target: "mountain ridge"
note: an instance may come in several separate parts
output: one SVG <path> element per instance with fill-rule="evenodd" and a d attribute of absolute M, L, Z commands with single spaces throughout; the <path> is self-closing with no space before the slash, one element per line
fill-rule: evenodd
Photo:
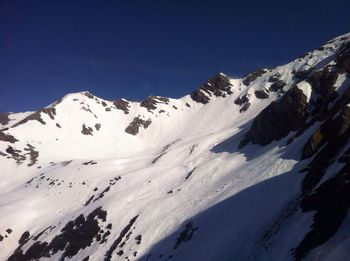
<path fill-rule="evenodd" d="M 350 99 L 350 33 L 329 41 L 320 47 L 284 65 L 269 69 L 257 70 L 240 79 L 234 79 L 220 73 L 211 77 L 190 94 L 178 99 L 156 96 L 150 96 L 140 103 L 121 99 L 106 101 L 86 91 L 67 95 L 39 111 L 14 114 L 0 114 L 0 161 L 2 166 L 0 212 L 0 259 L 9 260 L 229 260 L 262 260 L 271 259 L 294 260 L 335 260 L 347 256 L 346 246 L 350 243 L 342 227 L 348 223 L 348 164 L 350 125 L 349 109 Z M 335 243 L 338 248 L 330 250 Z"/>

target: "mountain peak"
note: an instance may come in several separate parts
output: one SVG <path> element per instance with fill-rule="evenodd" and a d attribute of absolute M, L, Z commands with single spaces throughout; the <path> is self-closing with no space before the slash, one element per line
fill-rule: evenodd
<path fill-rule="evenodd" d="M 0 217 L 0 260 L 182 260 L 300 260 L 305 257 L 309 260 L 344 260 L 350 255 L 348 233 L 350 197 L 350 48 L 348 33 L 287 64 L 270 69 L 257 70 L 240 79 L 233 79 L 222 73 L 215 74 L 203 83 L 190 95 L 177 99 L 151 95 L 141 102 L 130 102 L 124 99 L 110 101 L 99 98 L 87 91 L 68 94 L 54 103 L 35 112 L 7 114 L 0 114 L 0 160 L 0 213 L 6 213 Z"/>
<path fill-rule="evenodd" d="M 194 91 L 191 95 L 191 98 L 195 101 L 199 103 L 205 104 L 209 102 L 212 96 L 221 97 L 226 97 L 226 95 L 228 95 L 232 94 L 231 88 L 232 84 L 229 77 L 225 75 L 226 74 L 220 72 L 220 73 L 216 74 L 208 79 L 208 80 L 198 87 L 198 89 Z"/>

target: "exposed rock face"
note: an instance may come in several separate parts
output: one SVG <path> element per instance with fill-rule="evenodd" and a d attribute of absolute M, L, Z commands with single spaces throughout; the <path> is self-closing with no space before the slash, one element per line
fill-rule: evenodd
<path fill-rule="evenodd" d="M 316 120 L 323 120 L 327 116 L 328 108 L 329 103 L 335 99 L 337 95 L 334 85 L 337 79 L 338 75 L 337 73 L 331 70 L 331 68 L 324 68 L 324 69 L 316 72 L 311 75 L 307 80 L 310 84 L 312 88 L 318 95 L 315 105 L 313 109 L 312 114 L 316 116 Z"/>
<path fill-rule="evenodd" d="M 250 102 L 248 96 L 249 95 L 244 95 L 241 97 L 239 97 L 235 99 L 234 103 L 237 105 L 241 106 L 240 111 L 241 113 L 247 110 L 250 106 Z"/>
<path fill-rule="evenodd" d="M 130 108 L 129 102 L 126 102 L 128 101 L 121 99 L 117 99 L 119 100 L 115 100 L 113 103 L 117 109 L 124 111 L 125 114 L 129 114 L 129 106 Z"/>
<path fill-rule="evenodd" d="M 265 69 L 260 69 L 258 70 L 253 72 L 244 77 L 243 83 L 244 85 L 249 86 L 251 82 L 255 81 L 255 80 L 261 76 L 266 72 L 268 71 Z"/>
<path fill-rule="evenodd" d="M 270 86 L 269 91 L 272 92 L 277 92 L 281 90 L 283 90 L 283 89 L 286 85 L 286 83 L 281 80 L 278 80 L 276 81 Z"/>
<path fill-rule="evenodd" d="M 208 79 L 205 83 L 204 83 L 195 91 L 191 94 L 191 98 L 196 102 L 205 104 L 209 102 L 212 95 L 224 97 L 228 94 L 232 94 L 231 87 L 232 86 L 229 79 L 226 75 L 220 73 Z"/>
<path fill-rule="evenodd" d="M 350 165 L 348 161 L 345 166 L 332 178 L 323 183 L 321 186 L 311 193 L 307 194 L 301 201 L 302 211 L 307 212 L 311 211 L 315 212 L 313 219 L 313 223 L 310 230 L 295 249 L 292 252 L 296 260 L 300 260 L 307 255 L 309 251 L 321 245 L 329 240 L 338 230 L 346 216 L 350 206 Z"/>
<path fill-rule="evenodd" d="M 93 129 L 90 127 L 88 127 L 84 124 L 83 123 L 81 133 L 85 135 L 91 135 L 92 137 L 93 133 Z"/>
<path fill-rule="evenodd" d="M 350 43 L 348 42 L 349 43 L 344 44 L 342 48 L 338 54 L 335 60 L 336 64 L 337 69 L 338 67 L 338 72 L 341 73 L 346 73 L 350 74 Z"/>
<path fill-rule="evenodd" d="M 50 108 L 46 108 L 42 109 L 42 112 L 48 114 L 51 119 L 53 120 L 55 115 L 56 115 L 56 109 L 53 107 L 48 107 Z"/>
<path fill-rule="evenodd" d="M 286 85 L 286 83 L 284 81 L 280 80 L 281 76 L 279 73 L 277 73 L 268 79 L 268 82 L 272 83 L 270 87 L 269 86 L 269 91 L 272 92 L 277 92 L 283 90 L 283 89 Z"/>
<path fill-rule="evenodd" d="M 147 108 L 148 111 L 151 111 L 157 109 L 157 106 L 155 106 L 159 103 L 168 104 L 169 102 L 169 98 L 165 97 L 155 96 L 149 96 L 148 98 L 140 103 L 140 106 L 143 107 Z"/>
<path fill-rule="evenodd" d="M 290 131 L 294 131 L 303 126 L 306 116 L 307 98 L 301 90 L 295 87 L 289 91 L 279 100 L 270 104 L 254 119 L 250 129 L 238 147 L 244 147 L 248 142 L 252 142 L 254 144 L 266 145 L 275 140 L 278 140 L 286 136 Z"/>
<path fill-rule="evenodd" d="M 312 135 L 304 146 L 303 149 L 303 158 L 308 158 L 315 154 L 316 151 L 326 143 L 332 143 L 337 141 L 341 137 L 345 135 L 348 131 L 350 127 L 350 107 L 346 107 L 333 119 L 331 119 L 323 123 L 319 129 L 314 133 Z"/>
<path fill-rule="evenodd" d="M 61 233 L 55 236 L 51 241 L 52 242 L 37 241 L 43 233 L 40 233 L 34 237 L 30 237 L 30 233 L 27 231 L 23 234 L 19 242 L 19 246 L 9 258 L 8 261 L 27 260 L 37 260 L 41 258 L 49 258 L 62 250 L 62 252 L 60 260 L 65 260 L 66 258 L 70 258 L 74 256 L 81 250 L 91 246 L 92 243 L 100 238 L 99 232 L 102 231 L 101 226 L 98 222 L 105 222 L 107 213 L 100 207 L 93 211 L 86 217 L 82 214 L 78 216 L 75 220 L 70 221 L 61 229 Z M 28 249 L 24 250 L 25 245 L 30 240 L 35 241 Z"/>
<path fill-rule="evenodd" d="M 28 121 L 35 120 L 40 122 L 41 124 L 46 125 L 46 123 L 41 117 L 41 112 L 40 110 L 30 115 L 21 121 L 17 123 L 12 127 L 16 127 L 22 124 L 24 124 L 28 122 Z"/>
<path fill-rule="evenodd" d="M 82 93 L 82 94 L 87 97 L 91 99 L 94 99 L 95 97 L 93 94 L 87 91 L 85 92 Z"/>
<path fill-rule="evenodd" d="M 0 131 L 0 140 L 3 141 L 7 142 L 14 143 L 18 141 L 15 137 L 9 134 L 6 134 L 2 131 Z"/>
<path fill-rule="evenodd" d="M 255 96 L 259 99 L 265 99 L 269 98 L 269 94 L 267 90 L 259 90 L 255 91 Z"/>
<path fill-rule="evenodd" d="M 37 151 L 36 150 L 34 146 L 28 143 L 24 149 L 24 152 L 11 146 L 9 146 L 7 147 L 6 152 L 8 155 L 2 155 L 15 160 L 17 164 L 22 164 L 27 158 L 28 155 L 30 161 L 27 166 L 31 167 L 31 166 L 35 165 L 39 156 L 39 152 Z"/>
<path fill-rule="evenodd" d="M 9 113 L 0 113 L 0 124 L 5 125 L 7 125 L 8 124 L 10 120 L 8 116 L 9 116 Z"/>
<path fill-rule="evenodd" d="M 41 117 L 41 113 L 45 113 L 46 114 L 53 120 L 56 114 L 56 110 L 54 107 L 51 107 L 47 108 L 41 109 L 32 114 L 28 116 L 24 119 L 12 126 L 12 127 L 16 127 L 22 124 L 24 124 L 28 122 L 29 121 L 34 120 L 39 121 L 42 125 L 46 125 L 46 123 Z M 58 103 L 59 102 L 55 103 L 58 104 Z"/>
<path fill-rule="evenodd" d="M 134 119 L 125 130 L 125 132 L 130 133 L 128 134 L 134 135 L 138 134 L 140 126 L 144 127 L 145 129 L 148 128 L 152 121 L 150 119 L 146 120 L 141 119 L 140 116 L 138 116 L 134 118 Z"/>

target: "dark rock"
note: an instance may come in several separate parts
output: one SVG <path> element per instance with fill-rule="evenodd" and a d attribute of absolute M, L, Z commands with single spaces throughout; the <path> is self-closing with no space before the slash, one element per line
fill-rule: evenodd
<path fill-rule="evenodd" d="M 196 167 L 195 167 L 186 175 L 185 180 L 189 179 L 192 175 L 196 169 Z"/>
<path fill-rule="evenodd" d="M 93 133 L 93 129 L 90 127 L 86 127 L 86 125 L 84 124 L 82 125 L 82 129 L 81 133 L 85 135 L 91 135 L 92 137 Z"/>
<path fill-rule="evenodd" d="M 311 211 L 315 212 L 313 219 L 313 223 L 310 230 L 295 249 L 293 249 L 292 253 L 296 260 L 300 260 L 306 256 L 311 250 L 323 244 L 333 237 L 343 222 L 348 212 L 350 205 L 350 166 L 348 162 L 339 172 L 336 176 L 323 183 L 320 187 L 311 193 L 310 193 L 302 199 L 301 204 L 302 210 L 305 212 Z"/>
<path fill-rule="evenodd" d="M 24 119 L 17 123 L 12 126 L 12 127 L 16 127 L 23 124 L 27 123 L 29 121 L 34 120 L 39 121 L 42 125 L 46 125 L 46 123 L 41 117 L 41 111 L 43 110 L 40 110 L 28 116 Z"/>
<path fill-rule="evenodd" d="M 125 111 L 124 112 L 124 114 L 128 114 L 129 113 L 129 109 L 130 107 L 129 102 L 126 102 L 128 101 L 122 99 L 118 99 L 113 102 L 114 106 L 119 110 Z"/>
<path fill-rule="evenodd" d="M 318 94 L 318 98 L 315 104 L 314 108 L 312 112 L 313 115 L 317 115 L 317 120 L 323 120 L 327 115 L 328 109 L 328 105 L 337 97 L 337 93 L 334 86 L 338 76 L 338 74 L 334 72 L 329 68 L 326 67 L 322 70 L 316 72 L 311 75 L 306 81 L 312 86 L 312 90 Z"/>
<path fill-rule="evenodd" d="M 95 128 L 98 132 L 100 130 L 101 126 L 101 125 L 102 124 L 99 123 L 95 124 Z"/>
<path fill-rule="evenodd" d="M 265 69 L 260 69 L 258 70 L 253 72 L 245 76 L 243 82 L 244 85 L 248 86 L 254 81 L 258 78 L 262 76 L 263 74 L 267 72 L 267 70 Z"/>
<path fill-rule="evenodd" d="M 275 74 L 268 79 L 268 82 L 273 83 L 279 81 L 281 77 L 281 74 L 279 73 L 277 73 Z"/>
<path fill-rule="evenodd" d="M 120 233 L 118 237 L 112 244 L 108 251 L 106 252 L 104 257 L 104 261 L 110 261 L 112 257 L 112 254 L 121 242 L 126 234 L 127 234 L 136 221 L 138 217 L 138 215 L 134 217 L 129 221 L 128 225 L 125 226 Z"/>
<path fill-rule="evenodd" d="M 106 187 L 94 200 L 94 202 L 104 197 L 105 194 L 110 191 L 110 186 Z"/>
<path fill-rule="evenodd" d="M 309 71 L 307 70 L 298 70 L 300 71 L 295 71 L 294 74 L 295 78 L 300 79 L 298 80 L 302 80 L 306 78 L 307 78 L 308 74 L 309 76 Z"/>
<path fill-rule="evenodd" d="M 43 113 L 48 114 L 51 119 L 53 120 L 55 115 L 56 115 L 56 109 L 53 107 L 48 107 L 50 108 L 45 108 L 41 110 Z"/>
<path fill-rule="evenodd" d="M 250 103 L 249 100 L 248 95 L 244 95 L 240 97 L 237 97 L 234 102 L 237 105 L 241 106 L 240 111 L 241 113 L 245 111 L 250 107 Z"/>
<path fill-rule="evenodd" d="M 139 235 L 135 237 L 136 243 L 137 245 L 141 244 L 142 239 L 142 235 Z"/>
<path fill-rule="evenodd" d="M 312 150 L 310 138 L 304 147 L 303 152 L 304 157 L 313 155 L 316 151 L 322 144 L 322 149 L 316 154 L 311 162 L 308 167 L 308 172 L 303 181 L 302 186 L 304 193 L 306 193 L 311 190 L 317 185 L 324 175 L 327 169 L 334 161 L 336 156 L 346 143 L 350 135 L 350 108 L 346 107 L 338 117 L 331 121 L 325 122 L 323 126 L 321 126 L 321 141 L 319 142 L 314 150 Z"/>
<path fill-rule="evenodd" d="M 186 224 L 185 228 L 180 234 L 177 239 L 175 244 L 174 249 L 177 249 L 181 244 L 186 242 L 190 240 L 192 237 L 194 233 L 198 228 L 193 226 L 192 222 L 190 222 Z"/>
<path fill-rule="evenodd" d="M 14 143 L 18 141 L 15 137 L 9 134 L 6 134 L 2 131 L 0 131 L 0 141 L 6 141 L 4 142 Z"/>
<path fill-rule="evenodd" d="M 135 135 L 138 134 L 140 126 L 141 126 L 146 129 L 147 129 L 152 122 L 150 119 L 146 120 L 141 119 L 140 116 L 138 116 L 133 119 L 133 120 L 125 130 L 125 132 L 131 134 L 131 135 Z"/>
<path fill-rule="evenodd" d="M 303 148 L 303 159 L 311 157 L 318 149 L 326 143 L 330 143 L 334 142 L 342 136 L 349 131 L 350 125 L 350 107 L 345 107 L 335 118 L 325 121 L 321 126 L 316 132 L 312 134 Z"/>
<path fill-rule="evenodd" d="M 196 102 L 205 104 L 209 102 L 212 95 L 223 97 L 227 95 L 228 94 L 232 94 L 231 87 L 230 79 L 225 75 L 221 73 L 218 74 L 210 78 L 204 83 L 195 91 L 191 94 L 191 98 Z"/>
<path fill-rule="evenodd" d="M 256 90 L 255 92 L 255 96 L 259 99 L 265 99 L 269 98 L 269 93 L 265 90 Z"/>
<path fill-rule="evenodd" d="M 12 158 L 16 160 L 17 164 L 20 164 L 27 158 L 23 155 L 22 155 L 20 150 L 17 150 L 12 147 L 13 146 L 8 146 L 6 150 L 7 153 L 11 155 Z"/>
<path fill-rule="evenodd" d="M 9 113 L 0 113 L 0 124 L 2 125 L 6 125 L 8 124 L 10 120 L 9 117 Z"/>
<path fill-rule="evenodd" d="M 346 73 L 350 74 L 350 43 L 348 42 L 341 47 L 339 52 L 338 52 L 335 60 L 336 64 L 335 66 L 338 68 L 338 73 Z"/>
<path fill-rule="evenodd" d="M 61 256 L 60 260 L 64 260 L 66 257 L 71 258 L 77 254 L 81 250 L 89 247 L 97 236 L 100 230 L 99 223 L 101 221 L 105 222 L 107 213 L 99 207 L 90 213 L 86 218 L 81 214 L 74 220 L 68 222 L 62 229 L 60 234 L 55 236 L 49 243 L 37 241 L 30 246 L 24 254 L 22 248 L 29 240 L 29 232 L 25 232 L 22 236 L 19 242 L 20 244 L 13 254 L 9 257 L 8 261 L 15 261 L 19 260 L 23 261 L 30 260 L 37 260 L 45 257 L 49 258 L 61 250 L 63 252 Z"/>
<path fill-rule="evenodd" d="M 143 107 L 147 108 L 148 111 L 154 110 L 158 107 L 156 105 L 159 103 L 168 104 L 169 102 L 169 98 L 157 96 L 149 96 L 148 98 L 140 103 L 140 106 Z"/>
<path fill-rule="evenodd" d="M 301 90 L 295 86 L 295 87 L 290 90 L 279 100 L 273 102 L 257 115 L 252 124 L 249 131 L 246 133 L 245 137 L 241 142 L 239 146 L 241 148 L 251 141 L 254 144 L 266 145 L 275 140 L 278 140 L 284 137 L 291 131 L 295 131 L 303 126 L 307 115 L 306 111 L 307 103 L 307 98 Z"/>
<path fill-rule="evenodd" d="M 83 92 L 82 94 L 87 97 L 91 99 L 94 99 L 96 97 L 94 95 L 87 91 L 88 92 Z"/>
<path fill-rule="evenodd" d="M 283 89 L 286 85 L 286 83 L 281 80 L 279 80 L 275 81 L 269 88 L 269 91 L 272 92 L 277 92 L 281 90 L 283 90 Z"/>
<path fill-rule="evenodd" d="M 98 163 L 96 161 L 90 160 L 90 161 L 82 163 L 82 165 L 95 165 Z"/>
<path fill-rule="evenodd" d="M 24 155 L 29 155 L 30 161 L 30 163 L 28 165 L 29 167 L 35 165 L 35 163 L 36 163 L 39 156 L 39 152 L 35 150 L 35 147 L 29 144 L 28 143 L 26 148 L 24 148 L 24 150 L 29 152 Z"/>
<path fill-rule="evenodd" d="M 29 239 L 30 235 L 29 231 L 25 231 L 22 235 L 20 239 L 19 240 L 19 245 L 24 245 Z"/>

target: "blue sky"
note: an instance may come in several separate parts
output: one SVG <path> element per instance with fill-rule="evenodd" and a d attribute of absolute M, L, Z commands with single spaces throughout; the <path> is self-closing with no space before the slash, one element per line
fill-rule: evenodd
<path fill-rule="evenodd" d="M 294 58 L 336 36 L 350 31 L 350 0 L 316 1 L 287 0 L 273 1 L 207 1 L 164 1 L 76 1 L 72 0 L 62 1 L 1 0 L 0 8 L 0 111 L 19 111 L 34 110 L 49 104 L 67 93 L 87 90 L 102 98 L 109 99 L 125 98 L 131 100 L 141 100 L 152 94 L 177 98 L 189 93 L 209 77 L 214 74 L 221 71 L 233 77 L 239 77 L 259 68 L 266 68 L 285 63 Z"/>

